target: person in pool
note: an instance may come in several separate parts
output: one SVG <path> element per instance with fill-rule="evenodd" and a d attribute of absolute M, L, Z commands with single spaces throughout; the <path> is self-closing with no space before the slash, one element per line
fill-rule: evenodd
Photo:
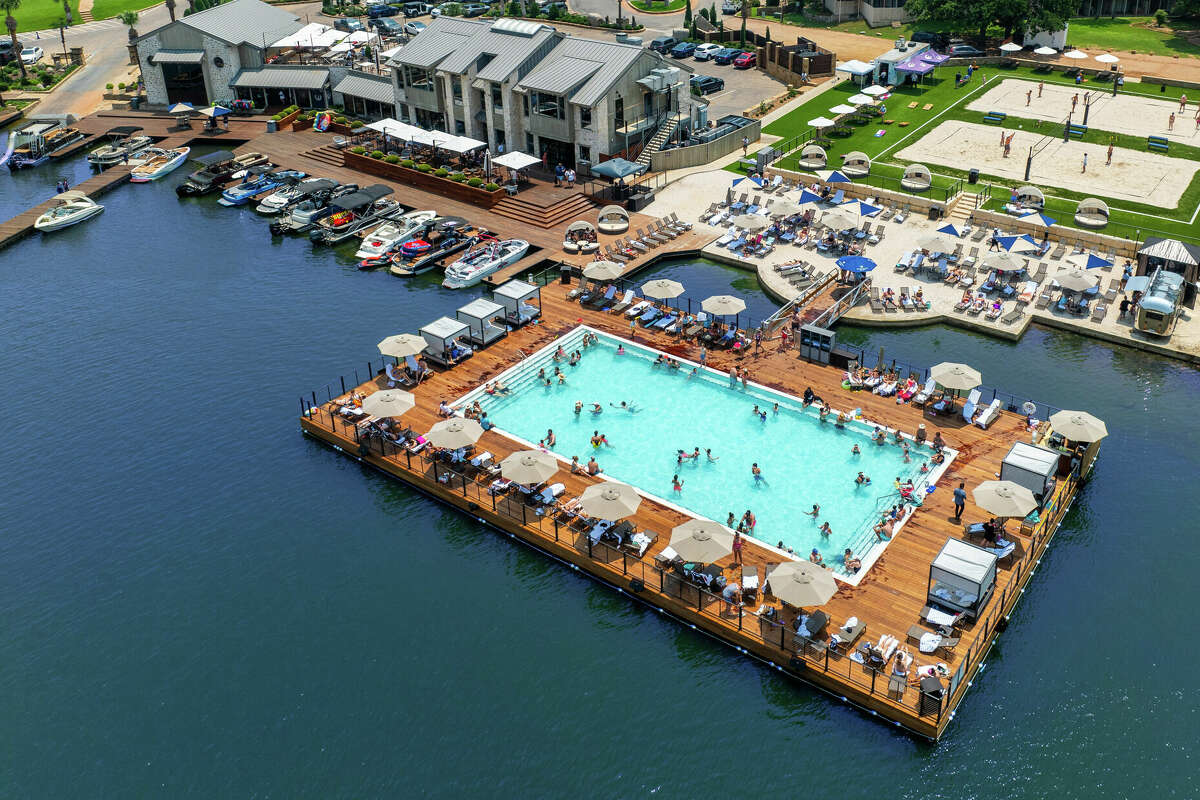
<path fill-rule="evenodd" d="M 886 433 L 880 427 L 876 426 L 873 433 L 873 438 L 877 444 L 882 445 L 886 443 Z"/>
<path fill-rule="evenodd" d="M 618 404 L 610 403 L 610 406 L 621 410 L 624 410 L 630 413 L 636 413 L 641 410 L 633 403 L 625 401 L 622 401 Z"/>
<path fill-rule="evenodd" d="M 612 447 L 605 435 L 601 434 L 597 429 L 591 438 L 591 443 L 594 448 L 598 448 L 602 445 Z"/>
<path fill-rule="evenodd" d="M 810 554 L 809 559 L 812 563 L 822 566 L 824 565 L 823 557 L 822 557 L 817 548 L 813 548 Z"/>
<path fill-rule="evenodd" d="M 603 408 L 600 403 L 593 403 L 593 406 L 590 412 L 594 414 L 599 414 L 603 413 Z"/>
<path fill-rule="evenodd" d="M 547 447 L 554 447 L 556 443 L 556 437 L 552 429 L 548 429 L 547 433 L 543 441 Z"/>
<path fill-rule="evenodd" d="M 859 471 L 855 480 L 856 484 L 861 485 L 869 485 L 871 481 L 870 477 L 865 475 L 862 471 Z"/>
<path fill-rule="evenodd" d="M 618 355 L 624 355 L 625 351 L 623 347 L 623 344 L 619 344 L 616 353 Z"/>
<path fill-rule="evenodd" d="M 765 479 L 762 474 L 762 470 L 755 461 L 752 465 L 751 471 L 755 484 L 765 483 Z"/>
<path fill-rule="evenodd" d="M 845 548 L 843 559 L 845 567 L 853 574 L 858 572 L 862 566 L 861 560 L 856 557 L 850 548 Z"/>
<path fill-rule="evenodd" d="M 698 373 L 698 368 L 693 368 L 687 377 L 688 380 L 690 380 L 697 377 Z"/>
<path fill-rule="evenodd" d="M 874 526 L 873 530 L 879 541 L 882 541 L 890 537 L 890 528 L 888 523 L 888 519 L 885 517 Z"/>
<path fill-rule="evenodd" d="M 681 493 L 683 487 L 684 481 L 681 480 L 677 474 L 672 477 L 672 490 L 676 493 Z"/>
<path fill-rule="evenodd" d="M 719 457 L 712 455 L 711 450 L 706 448 L 705 452 L 708 462 L 715 462 L 719 460 Z"/>
<path fill-rule="evenodd" d="M 574 408 L 574 415 L 580 415 L 583 407 L 582 401 L 576 401 Z"/>
<path fill-rule="evenodd" d="M 860 455 L 861 451 L 857 443 L 855 443 L 852 448 L 852 455 Z"/>
<path fill-rule="evenodd" d="M 831 535 L 832 531 L 830 525 L 826 520 L 821 526 L 819 530 L 822 536 L 827 538 Z"/>
<path fill-rule="evenodd" d="M 819 515 L 820 511 L 820 507 L 818 504 L 814 504 L 811 512 L 805 512 L 805 514 L 814 518 L 814 519 Z"/>
<path fill-rule="evenodd" d="M 602 470 L 593 456 L 589 460 L 586 467 L 588 475 L 593 476 L 600 474 Z"/>

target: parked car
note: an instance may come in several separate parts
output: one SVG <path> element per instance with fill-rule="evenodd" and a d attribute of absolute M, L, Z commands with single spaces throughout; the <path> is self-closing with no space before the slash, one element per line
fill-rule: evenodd
<path fill-rule="evenodd" d="M 367 17 L 372 20 L 380 18 L 394 16 L 400 13 L 400 9 L 391 5 L 381 4 L 377 4 L 367 7 Z"/>
<path fill-rule="evenodd" d="M 404 26 L 395 20 L 390 18 L 379 18 L 371 21 L 370 26 L 376 30 L 382 36 L 399 36 L 403 34 L 404 30 Z"/>
<path fill-rule="evenodd" d="M 11 62 L 15 60 L 16 54 L 9 39 L 0 40 L 0 66 Z"/>
<path fill-rule="evenodd" d="M 547 14 L 556 9 L 563 12 L 568 11 L 568 4 L 563 0 L 541 0 L 538 4 L 538 9 L 540 13 Z"/>
<path fill-rule="evenodd" d="M 425 23 L 418 21 L 407 21 L 403 27 L 405 33 L 411 36 L 415 36 L 421 33 L 427 27 Z"/>
<path fill-rule="evenodd" d="M 744 69 L 754 67 L 756 64 L 756 53 L 752 52 L 744 52 L 733 60 L 733 67 L 740 69 Z"/>
<path fill-rule="evenodd" d="M 941 48 L 946 46 L 949 42 L 949 36 L 943 33 L 928 31 L 914 31 L 910 37 L 910 41 L 922 43 L 927 43 L 936 48 Z"/>
<path fill-rule="evenodd" d="M 462 5 L 463 12 L 463 16 L 468 18 L 481 16 L 487 13 L 490 9 L 489 5 L 482 3 L 472 2 L 474 3 L 467 3 Z"/>
<path fill-rule="evenodd" d="M 980 57 L 984 56 L 984 52 L 973 46 L 962 44 L 951 45 L 948 49 L 948 54 L 954 57 Z"/>
<path fill-rule="evenodd" d="M 698 61 L 706 61 L 711 59 L 713 55 L 723 49 L 721 45 L 716 43 L 706 43 L 698 45 L 694 52 L 694 59 Z"/>
<path fill-rule="evenodd" d="M 670 55 L 675 58 L 686 58 L 693 55 L 698 46 L 692 42 L 680 42 L 671 49 Z"/>
<path fill-rule="evenodd" d="M 651 41 L 648 47 L 651 50 L 660 53 L 665 54 L 672 50 L 679 42 L 676 38 L 667 36 L 658 37 Z"/>
<path fill-rule="evenodd" d="M 21 50 L 20 57 L 22 62 L 26 64 L 35 64 L 43 58 L 44 52 L 41 47 L 33 46 L 26 46 Z"/>
<path fill-rule="evenodd" d="M 408 2 L 403 4 L 403 12 L 405 17 L 414 17 L 429 14 L 433 7 L 429 4 L 424 2 Z"/>
<path fill-rule="evenodd" d="M 691 85 L 698 90 L 701 95 L 705 95 L 723 90 L 725 86 L 723 79 L 711 76 L 693 75 L 690 80 Z"/>
<path fill-rule="evenodd" d="M 742 4 L 739 0 L 724 0 L 722 7 L 722 13 L 728 15 L 737 14 L 741 12 Z"/>
<path fill-rule="evenodd" d="M 719 65 L 730 65 L 739 56 L 744 52 L 736 48 L 723 48 L 712 56 L 712 60 Z"/>
<path fill-rule="evenodd" d="M 333 26 L 336 30 L 349 33 L 365 30 L 365 26 L 360 20 L 356 19 L 342 17 L 335 20 Z"/>

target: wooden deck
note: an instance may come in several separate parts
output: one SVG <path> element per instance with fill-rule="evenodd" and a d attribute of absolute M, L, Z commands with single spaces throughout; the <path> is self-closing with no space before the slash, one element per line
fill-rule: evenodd
<path fill-rule="evenodd" d="M 556 557 L 766 662 L 862 708 L 875 712 L 919 735 L 935 739 L 943 733 L 963 695 L 1075 493 L 1076 483 L 1064 479 L 1042 520 L 1035 528 L 1008 537 L 1019 542 L 1015 555 L 1001 562 L 996 591 L 980 619 L 960 629 L 961 640 L 954 652 L 920 655 L 914 642 L 906 643 L 918 666 L 944 662 L 953 678 L 943 682 L 947 696 L 940 704 L 925 700 L 915 684 L 890 692 L 887 671 L 877 673 L 849 658 L 806 650 L 798 653 L 790 630 L 759 620 L 755 604 L 726 616 L 719 598 L 705 594 L 654 567 L 653 558 L 667 544 L 671 528 L 687 519 L 678 512 L 647 499 L 632 520 L 640 529 L 659 532 L 658 540 L 643 559 L 600 545 L 590 545 L 587 537 L 487 494 L 485 483 L 470 481 L 418 457 L 357 443 L 355 428 L 330 411 L 337 407 L 312 395 L 301 423 L 306 432 Z M 738 361 L 758 383 L 799 396 L 808 385 L 838 408 L 862 407 L 867 419 L 911 433 L 923 422 L 932 436 L 938 430 L 958 454 L 927 499 L 856 586 L 844 584 L 823 609 L 831 617 L 827 635 L 853 615 L 868 624 L 860 644 L 890 633 L 903 643 L 925 604 L 929 565 L 948 537 L 961 538 L 961 526 L 953 521 L 951 488 L 963 480 L 969 487 L 993 478 L 1013 441 L 1029 441 L 1022 417 L 1005 412 L 987 431 L 963 423 L 961 417 L 932 417 L 909 405 L 897 405 L 894 399 L 842 390 L 840 370 L 808 364 L 774 343 L 757 357 L 746 355 Z M 437 422 L 437 402 L 458 397 L 521 360 L 518 349 L 529 353 L 574 328 L 578 319 L 616 336 L 628 336 L 625 319 L 586 309 L 566 299 L 566 287 L 552 283 L 542 288 L 542 324 L 521 329 L 450 371 L 438 373 L 414 390 L 419 404 L 401 420 L 421 433 Z M 695 359 L 699 348 L 664 333 L 639 332 L 638 340 L 680 357 Z M 477 445 L 500 459 L 521 446 L 497 431 L 488 431 Z M 748 543 L 743 560 L 765 574 L 766 565 L 780 561 L 777 551 Z M 579 495 L 592 479 L 563 471 L 553 478 L 566 484 L 566 497 Z M 739 358 L 726 350 L 709 353 L 709 367 L 725 371 Z M 964 520 L 981 520 L 988 516 L 968 502 Z M 382 385 L 383 378 L 365 382 L 358 390 L 369 393 Z M 729 558 L 721 562 L 731 580 L 740 579 Z M 783 618 L 790 624 L 794 610 L 783 608 Z"/>
<path fill-rule="evenodd" d="M 34 232 L 34 224 L 39 216 L 54 206 L 54 197 L 51 198 L 5 221 L 0 223 L 0 250 Z M 130 167 L 123 165 L 115 165 L 107 170 L 71 187 L 70 190 L 81 191 L 94 198 L 128 181 L 130 176 Z M 47 164 L 33 169 L 53 168 Z"/>

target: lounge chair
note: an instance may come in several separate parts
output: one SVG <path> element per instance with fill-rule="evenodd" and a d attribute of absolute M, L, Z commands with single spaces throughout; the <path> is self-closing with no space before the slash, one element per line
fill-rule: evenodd
<path fill-rule="evenodd" d="M 911 640 L 918 643 L 918 648 L 921 653 L 928 654 L 935 654 L 939 649 L 943 649 L 948 653 L 952 651 L 959 641 L 958 637 L 948 637 L 914 624 L 907 632 L 907 637 Z"/>
<path fill-rule="evenodd" d="M 926 382 L 923 388 L 917 395 L 913 397 L 911 402 L 916 405 L 923 405 L 931 399 L 936 392 L 936 380 L 931 376 Z"/>
<path fill-rule="evenodd" d="M 674 211 L 665 218 L 670 225 L 681 232 L 693 229 L 692 224 L 679 219 L 676 213 Z"/>
<path fill-rule="evenodd" d="M 656 307 L 651 306 L 638 318 L 638 322 L 644 326 L 648 326 L 656 319 L 662 315 L 662 312 Z"/>
<path fill-rule="evenodd" d="M 629 308 L 624 312 L 627 317 L 640 317 L 651 305 L 650 301 L 640 301 Z"/>
<path fill-rule="evenodd" d="M 739 213 L 746 208 L 748 195 L 747 193 L 742 193 L 736 202 L 732 203 L 729 207 L 731 211 Z"/>
<path fill-rule="evenodd" d="M 1027 304 L 1034 301 L 1037 290 L 1038 284 L 1034 281 L 1026 281 L 1016 299 L 1018 304 Z"/>
<path fill-rule="evenodd" d="M 598 308 L 613 302 L 617 291 L 616 286 L 609 286 L 603 294 L 594 293 L 589 299 L 582 301 L 582 305 Z"/>
<path fill-rule="evenodd" d="M 757 567 L 753 566 L 743 566 L 741 586 L 744 599 L 753 600 L 757 595 L 759 587 L 759 575 Z"/>
<path fill-rule="evenodd" d="M 913 264 L 914 254 L 912 251 L 906 251 L 897 261 L 894 268 L 896 272 L 903 272 Z"/>
<path fill-rule="evenodd" d="M 978 389 L 973 389 L 970 393 L 961 413 L 964 420 L 968 424 L 972 423 L 974 416 L 978 410 L 977 405 L 981 396 L 981 391 Z"/>
<path fill-rule="evenodd" d="M 830 644 L 831 651 L 837 653 L 845 653 L 850 651 L 856 642 L 866 631 L 866 623 L 859 620 L 855 617 L 851 617 L 831 635 Z"/>
<path fill-rule="evenodd" d="M 697 217 L 702 222 L 716 213 L 719 209 L 719 204 L 713 203 Z"/>
<path fill-rule="evenodd" d="M 636 294 L 634 290 L 626 290 L 621 300 L 611 307 L 610 311 L 614 312 L 622 312 L 631 305 L 636 298 Z"/>
<path fill-rule="evenodd" d="M 1003 316 L 1000 321 L 1003 324 L 1011 324 L 1017 321 L 1024 316 L 1024 307 L 1018 306 Z"/>
<path fill-rule="evenodd" d="M 1102 322 L 1106 315 L 1108 306 L 1105 303 L 1097 301 L 1097 302 L 1093 309 L 1090 317 L 1092 322 Z"/>
<path fill-rule="evenodd" d="M 882 312 L 884 309 L 882 301 L 880 298 L 880 291 L 878 286 L 872 286 L 869 300 L 872 311 L 878 311 Z"/>
<path fill-rule="evenodd" d="M 1049 290 L 1042 292 L 1035 305 L 1036 309 L 1047 309 L 1052 301 L 1052 297 L 1051 293 Z"/>
<path fill-rule="evenodd" d="M 670 314 L 664 314 L 662 317 L 647 326 L 658 329 L 666 329 L 673 324 L 679 319 L 678 315 Z"/>
<path fill-rule="evenodd" d="M 997 397 L 982 411 L 974 421 L 974 424 L 983 429 L 985 429 L 993 422 L 997 419 L 1001 411 L 1001 402 Z"/>

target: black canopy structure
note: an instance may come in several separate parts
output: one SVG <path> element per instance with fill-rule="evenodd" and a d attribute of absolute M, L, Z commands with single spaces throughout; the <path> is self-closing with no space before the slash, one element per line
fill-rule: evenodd
<path fill-rule="evenodd" d="M 144 129 L 140 126 L 119 126 L 111 129 L 104 135 L 115 138 L 126 138 Z"/>
<path fill-rule="evenodd" d="M 302 182 L 298 187 L 299 191 L 294 199 L 298 199 L 336 188 L 339 184 L 336 180 L 324 178 Z"/>
<path fill-rule="evenodd" d="M 347 195 L 338 198 L 330 205 L 334 208 L 341 210 L 350 210 L 373 203 L 392 193 L 392 188 L 382 184 L 374 184 Z"/>
<path fill-rule="evenodd" d="M 195 158 L 193 161 L 203 166 L 209 166 L 233 160 L 236 156 L 231 151 L 225 150 L 219 150 Z"/>

